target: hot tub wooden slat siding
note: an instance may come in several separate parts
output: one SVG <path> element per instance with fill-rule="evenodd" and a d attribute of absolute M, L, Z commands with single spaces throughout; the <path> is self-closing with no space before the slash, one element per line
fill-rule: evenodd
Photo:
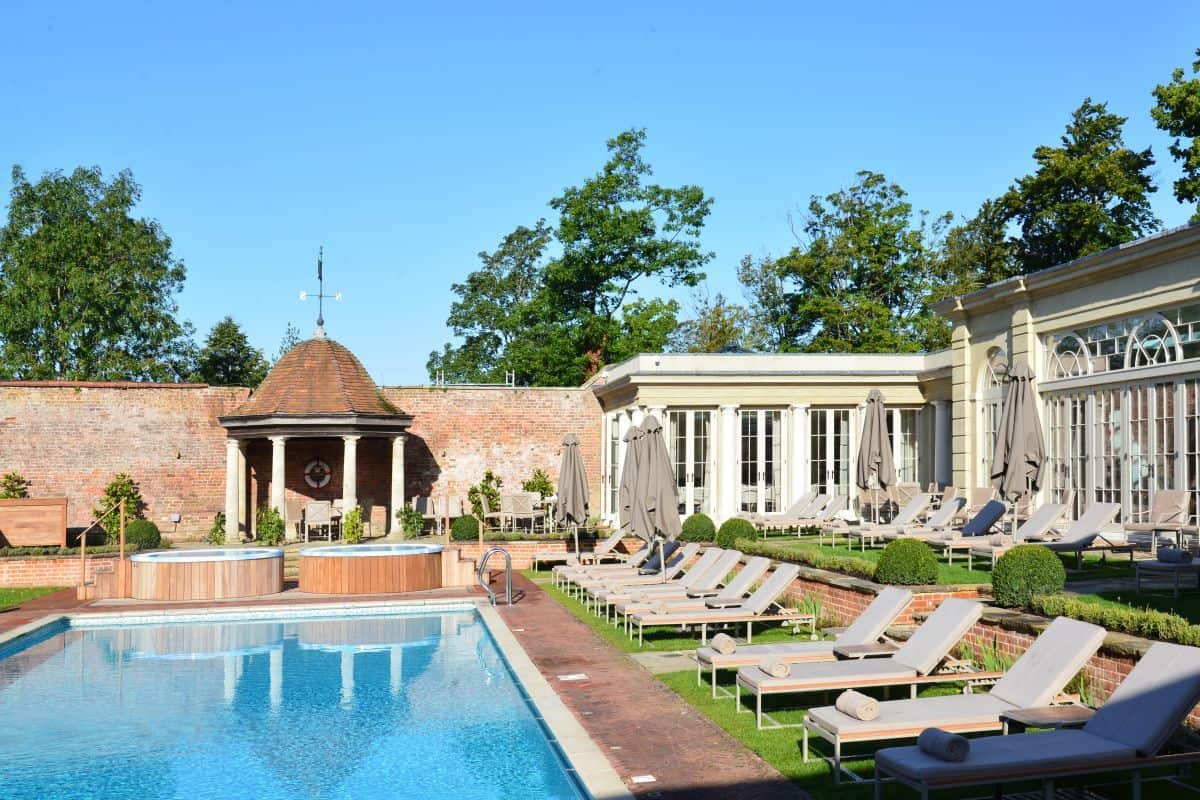
<path fill-rule="evenodd" d="M 319 594 L 385 594 L 423 591 L 441 587 L 442 554 L 438 552 L 382 555 L 374 556 L 301 555 L 299 589 L 304 592 Z"/>
<path fill-rule="evenodd" d="M 278 593 L 283 590 L 283 558 L 278 558 L 187 562 L 183 561 L 135 561 L 132 565 L 132 595 L 135 599 L 156 600 L 202 600 L 244 598 Z"/>

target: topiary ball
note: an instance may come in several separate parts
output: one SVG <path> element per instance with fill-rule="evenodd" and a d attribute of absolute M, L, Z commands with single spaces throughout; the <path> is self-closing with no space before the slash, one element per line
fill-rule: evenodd
<path fill-rule="evenodd" d="M 125 538 L 127 546 L 135 547 L 139 549 L 148 549 L 160 547 L 162 542 L 159 528 L 153 521 L 138 519 L 126 524 Z"/>
<path fill-rule="evenodd" d="M 880 583 L 898 585 L 929 585 L 937 583 L 938 573 L 938 561 L 931 547 L 924 542 L 913 539 L 899 539 L 887 545 L 880 557 L 875 570 L 875 580 Z"/>
<path fill-rule="evenodd" d="M 457 541 L 465 541 L 478 540 L 479 536 L 479 532 L 478 521 L 473 516 L 460 516 L 451 522 L 451 539 Z"/>
<path fill-rule="evenodd" d="M 738 539 L 754 539 L 756 535 L 755 529 L 749 521 L 736 517 L 727 520 L 722 524 L 716 534 L 715 540 L 717 545 L 723 548 L 733 548 Z"/>
<path fill-rule="evenodd" d="M 1055 552 L 1036 544 L 1024 544 L 1013 547 L 999 558 L 992 573 L 992 586 L 994 599 L 998 605 L 1008 608 L 1019 608 L 1028 606 L 1033 595 L 1060 593 L 1065 586 L 1066 574 L 1062 561 Z"/>
<path fill-rule="evenodd" d="M 716 535 L 716 526 L 710 517 L 702 513 L 696 513 L 686 518 L 682 524 L 680 539 L 685 542 L 714 542 Z"/>

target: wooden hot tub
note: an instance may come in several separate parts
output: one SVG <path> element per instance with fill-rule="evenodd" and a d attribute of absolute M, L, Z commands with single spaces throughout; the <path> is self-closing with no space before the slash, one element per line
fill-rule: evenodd
<path fill-rule="evenodd" d="M 280 593 L 283 589 L 283 550 L 278 548 L 227 548 L 217 549 L 166 551 L 133 554 L 130 558 L 132 569 L 131 596 L 136 599 L 151 600 L 215 600 L 252 597 Z"/>
<path fill-rule="evenodd" d="M 442 569 L 442 547 L 438 545 L 396 544 L 352 545 L 301 549 L 299 589 L 304 592 L 319 594 L 384 594 L 422 591 L 441 587 Z"/>

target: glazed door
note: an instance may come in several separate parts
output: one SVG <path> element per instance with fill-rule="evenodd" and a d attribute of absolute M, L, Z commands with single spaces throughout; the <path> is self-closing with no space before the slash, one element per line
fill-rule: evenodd
<path fill-rule="evenodd" d="M 709 461 L 712 411 L 672 410 L 667 413 L 669 432 L 669 454 L 675 474 L 679 500 L 679 513 L 685 516 L 695 513 L 707 513 L 711 510 L 710 501 L 711 471 Z"/>
<path fill-rule="evenodd" d="M 743 512 L 774 513 L 781 511 L 782 455 L 783 434 L 782 427 L 782 412 L 778 410 L 747 409 L 739 411 L 740 423 L 740 470 L 739 507 Z"/>

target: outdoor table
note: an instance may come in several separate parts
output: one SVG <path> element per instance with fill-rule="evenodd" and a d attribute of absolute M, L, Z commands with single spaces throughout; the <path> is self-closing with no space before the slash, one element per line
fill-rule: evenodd
<path fill-rule="evenodd" d="M 1023 733 L 1027 728 L 1050 729 L 1059 729 L 1081 727 L 1094 717 L 1095 710 L 1084 706 L 1071 704 L 1067 705 L 1016 709 L 1002 713 L 1000 719 L 1006 733 Z"/>

